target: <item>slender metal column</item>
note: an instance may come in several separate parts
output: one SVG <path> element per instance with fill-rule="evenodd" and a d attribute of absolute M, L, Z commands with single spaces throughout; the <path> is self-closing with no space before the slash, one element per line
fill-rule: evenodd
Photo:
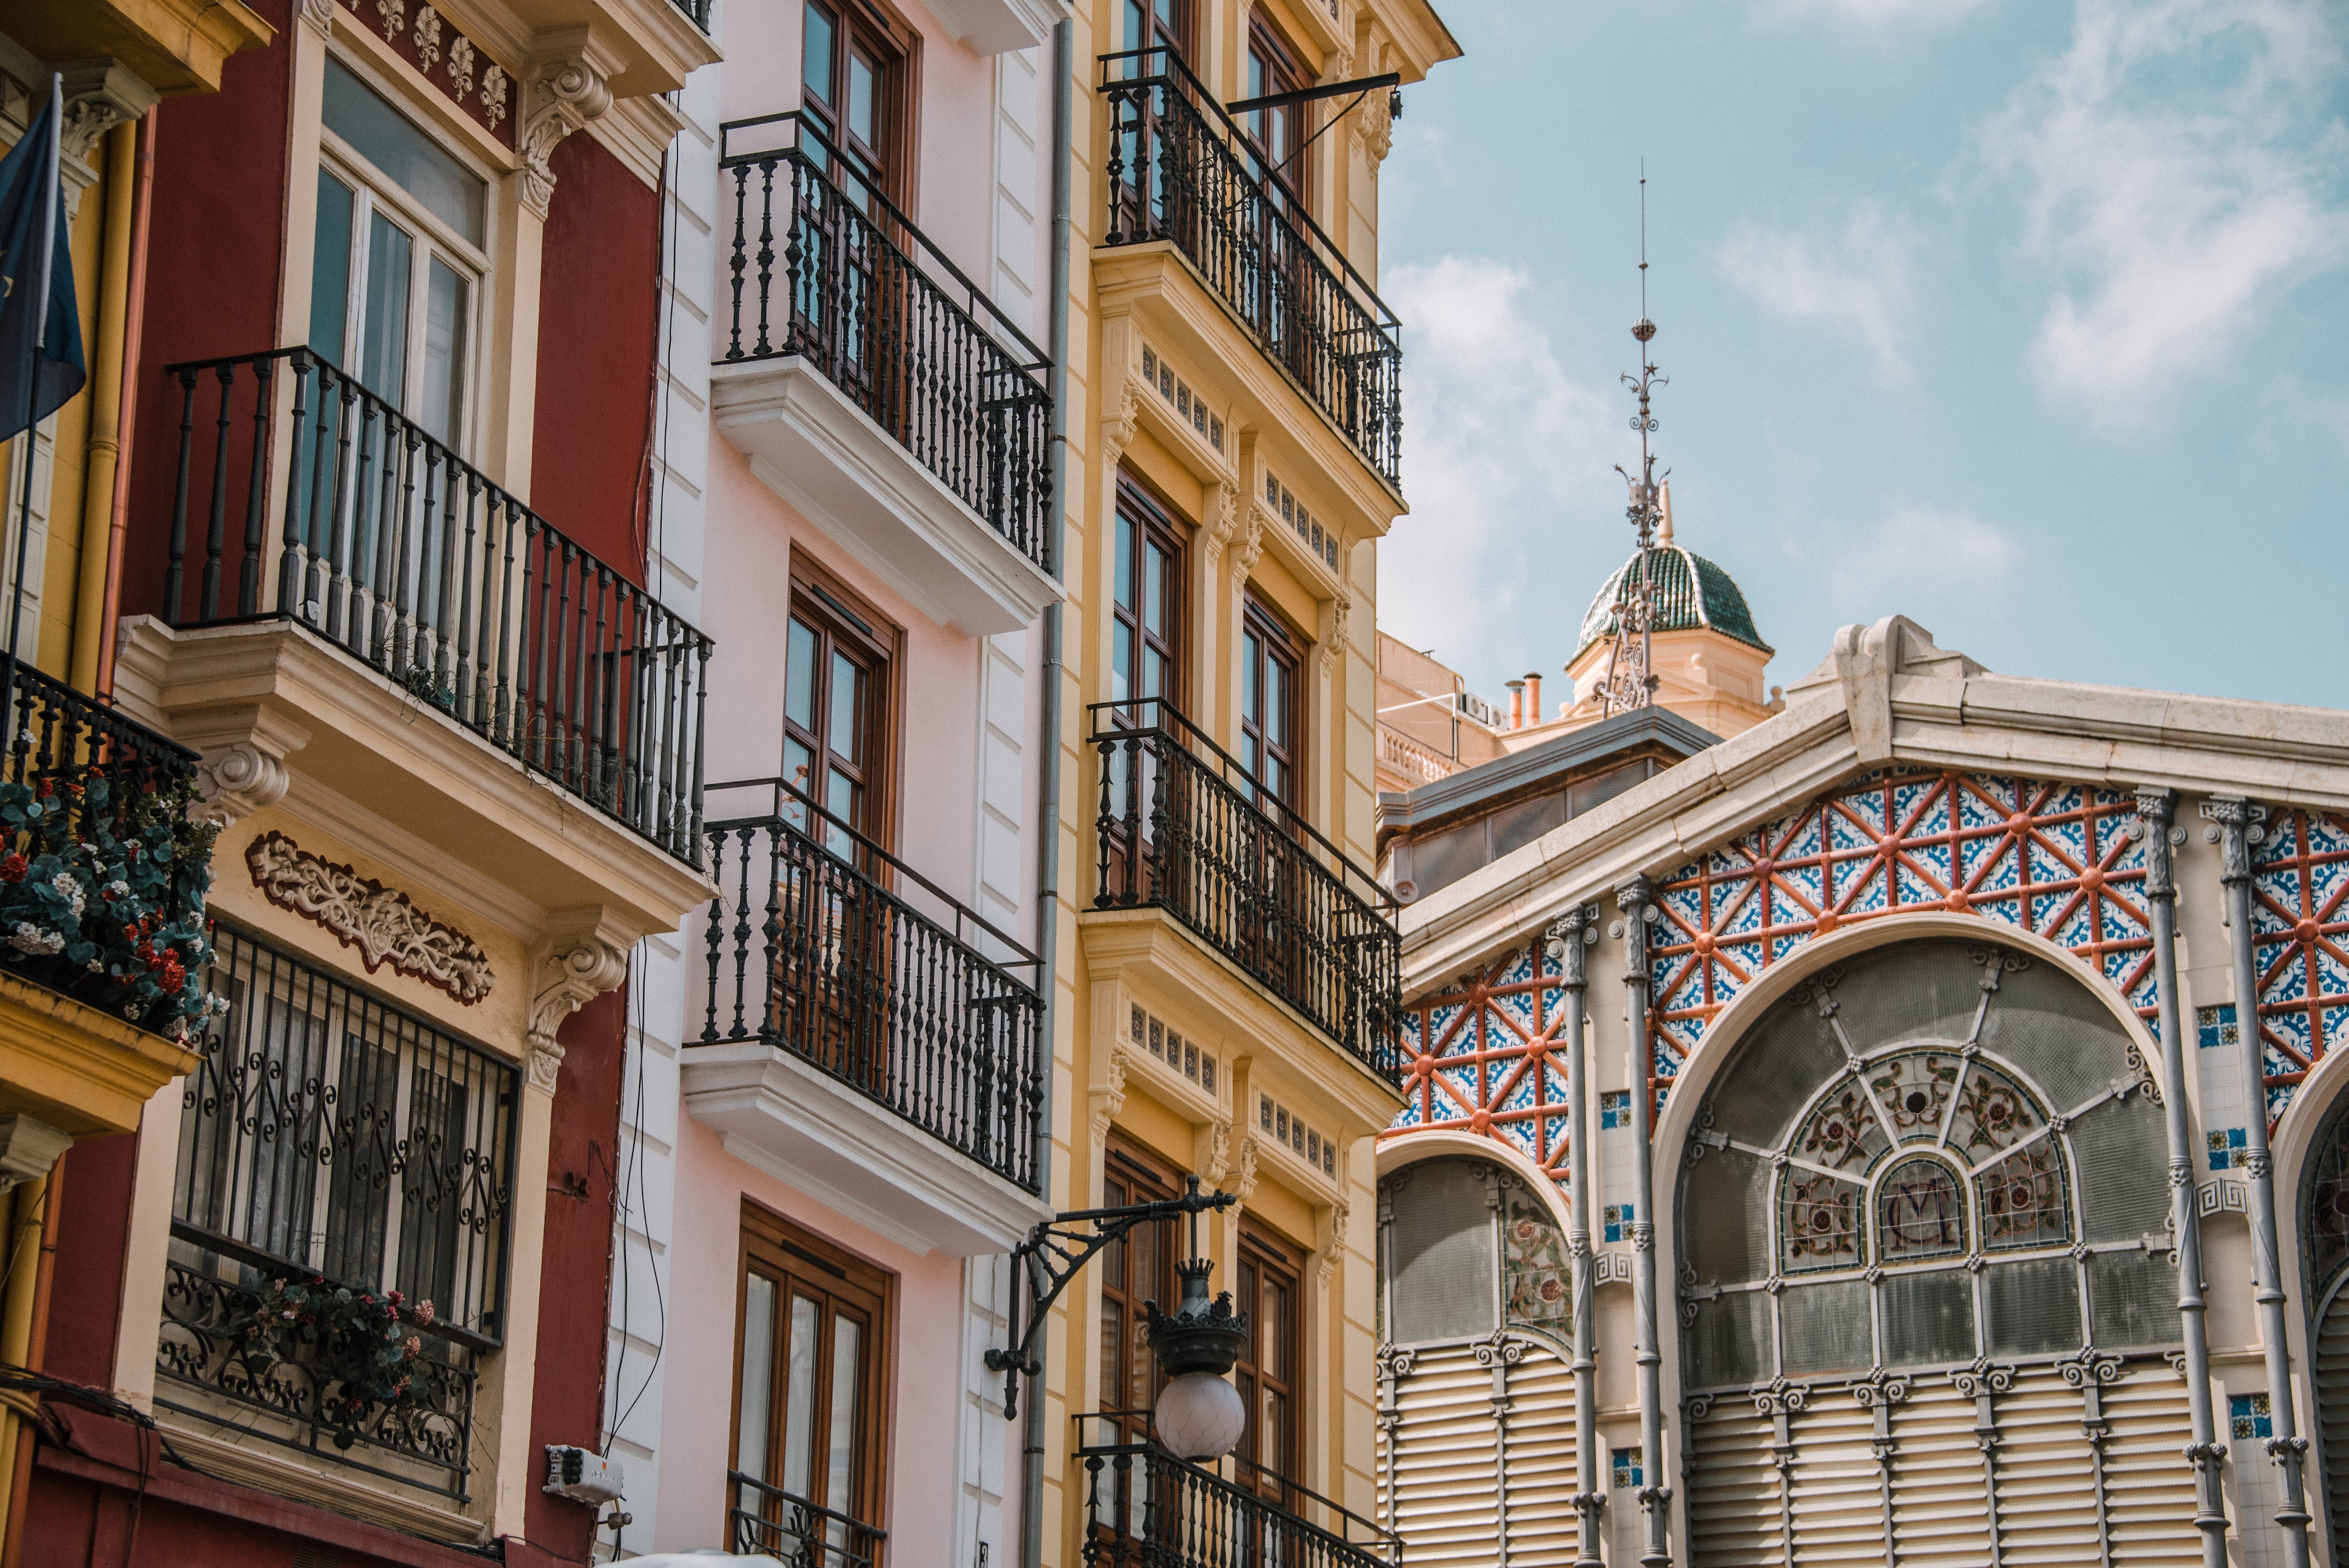
<path fill-rule="evenodd" d="M 1589 1205 L 1594 1200 L 1588 1153 L 1591 1119 L 1588 1113 L 1587 1047 L 1587 948 L 1599 938 L 1599 906 L 1593 903 L 1568 912 L 1548 926 L 1549 950 L 1562 964 L 1571 1132 L 1569 1157 L 1571 1196 L 1568 1243 L 1572 1270 L 1572 1324 L 1576 1430 L 1577 1489 L 1572 1501 L 1578 1518 L 1578 1540 L 1575 1568 L 1600 1568 L 1600 1526 L 1607 1496 L 1599 1482 L 1594 1320 L 1595 1257 L 1591 1241 Z"/>
<path fill-rule="evenodd" d="M 2251 851 L 2256 809 L 2244 798 L 2218 796 L 2204 804 L 2203 813 L 2219 823 L 2235 1002 L 2248 1097 L 2246 1172 L 2249 1178 L 2255 1289 L 2271 1405 L 2271 1436 L 2265 1444 L 2269 1456 L 2283 1473 L 2283 1501 L 2274 1517 L 2283 1528 L 2287 1568 L 2304 1568 L 2309 1561 L 2306 1528 L 2311 1517 L 2305 1502 L 2302 1468 L 2307 1441 L 2297 1435 L 2290 1370 L 2284 1294 L 2282 1284 L 2259 1011 L 2259 987 L 2253 947 Z"/>
<path fill-rule="evenodd" d="M 1639 1403 L 1641 1426 L 1641 1468 L 1645 1483 L 1638 1493 L 1647 1525 L 1641 1568 L 1669 1568 L 1668 1530 L 1671 1488 L 1654 1483 L 1664 1473 L 1654 1238 L 1651 1143 L 1654 1115 L 1646 925 L 1652 910 L 1652 889 L 1645 877 L 1632 877 L 1617 887 L 1617 901 L 1623 913 L 1624 979 L 1630 1037 L 1630 1085 L 1641 1112 L 1633 1119 L 1635 1215 L 1632 1227 Z"/>
<path fill-rule="evenodd" d="M 2206 1568 L 2225 1568 L 2227 1521 L 2223 1504 L 2221 1462 L 2227 1449 L 2216 1440 L 2210 1387 L 2206 1315 L 2191 1128 L 2189 1117 L 2182 1017 L 2176 959 L 2176 887 L 2172 857 L 2176 793 L 2167 789 L 2145 788 L 2136 792 L 2146 857 L 2145 891 L 2151 907 L 2160 1043 L 2160 1062 L 2172 1219 L 2178 1257 L 2178 1312 L 2183 1334 L 2192 1439 L 2185 1453 L 2197 1470 L 2196 1527 L 2201 1532 Z"/>

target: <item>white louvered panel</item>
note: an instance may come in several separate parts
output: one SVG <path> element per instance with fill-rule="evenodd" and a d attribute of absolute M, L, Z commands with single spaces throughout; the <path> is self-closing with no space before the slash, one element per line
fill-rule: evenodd
<path fill-rule="evenodd" d="M 1993 1418 L 1998 1430 L 1996 1508 L 2002 1568 L 2045 1563 L 2073 1568 L 2099 1558 L 2095 1460 L 2082 1429 L 2083 1396 L 2051 1368 L 2041 1366 L 2018 1372 L 2010 1389 L 1993 1398 Z"/>
<path fill-rule="evenodd" d="M 2129 1362 L 2118 1382 L 2104 1387 L 2101 1404 L 2109 1434 L 2105 1449 L 2106 1506 L 2114 1563 L 2177 1565 L 2190 1568 L 2202 1561 L 2200 1535 L 2192 1523 L 2196 1507 L 2193 1468 L 2181 1451 L 2194 1439 L 2185 1383 L 2165 1362 L 2154 1360 Z"/>
<path fill-rule="evenodd" d="M 1790 1418 L 1795 1463 L 1791 1475 L 1797 1564 L 1884 1563 L 1886 1557 L 1880 1469 L 1872 1453 L 1873 1414 L 1845 1390 L 1825 1387 L 1812 1391 L 1809 1407 Z"/>
<path fill-rule="evenodd" d="M 2314 1353 L 2318 1433 L 2323 1453 L 2323 1488 L 2329 1505 L 2332 1538 L 2337 1544 L 2349 1541 L 2349 1288 L 2333 1295 L 2319 1328 Z M 2243 1444 L 2235 1444 L 2237 1463 L 2244 1463 Z"/>
<path fill-rule="evenodd" d="M 1399 1380 L 1397 1404 L 1401 1422 L 1392 1439 L 1395 1517 L 1386 1522 L 1403 1539 L 1405 1558 L 1415 1566 L 1456 1564 L 1489 1568 L 1498 1557 L 1498 1528 L 1494 1487 L 1495 1447 L 1491 1408 L 1491 1371 L 1478 1365 L 1468 1348 L 1454 1347 L 1418 1355 L 1413 1372 Z"/>
<path fill-rule="evenodd" d="M 1687 1485 L 1691 1568 L 1756 1568 L 1781 1563 L 1781 1505 L 1771 1419 L 1755 1414 L 1748 1400 L 1733 1395 L 1721 1401 L 1703 1419 L 1690 1423 L 1686 1432 L 1691 1459 Z"/>
<path fill-rule="evenodd" d="M 1506 1447 L 1507 1479 L 1508 1563 L 1511 1568 L 1563 1568 L 1575 1560 L 1578 1523 L 1571 1503 L 1576 1486 L 1574 1381 L 1568 1361 L 1544 1345 L 1528 1346 L 1520 1362 L 1507 1371 L 1510 1405 Z"/>
<path fill-rule="evenodd" d="M 1902 1567 L 1947 1564 L 1951 1568 L 1976 1568 L 1991 1560 L 1991 1539 L 1982 1456 L 1974 1434 L 1975 1405 L 1945 1377 L 1937 1376 L 1913 1383 L 1907 1399 L 1892 1407 L 1895 1542 Z"/>

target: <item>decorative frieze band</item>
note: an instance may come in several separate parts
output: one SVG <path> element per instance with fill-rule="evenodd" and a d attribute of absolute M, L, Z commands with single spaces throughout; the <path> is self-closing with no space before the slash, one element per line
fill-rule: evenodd
<path fill-rule="evenodd" d="M 369 974 L 385 966 L 443 990 L 462 1005 L 475 1005 L 487 996 L 495 981 L 487 954 L 472 938 L 426 915 L 407 895 L 300 848 L 283 833 L 273 830 L 254 839 L 245 855 L 254 883 L 272 903 L 313 921 L 358 952 Z"/>

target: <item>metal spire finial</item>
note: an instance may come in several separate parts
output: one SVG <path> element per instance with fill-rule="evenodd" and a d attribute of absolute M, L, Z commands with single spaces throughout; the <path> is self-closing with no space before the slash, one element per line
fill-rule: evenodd
<path fill-rule="evenodd" d="M 1631 580 L 1618 592 L 1615 634 L 1603 691 L 1602 717 L 1652 705 L 1659 680 L 1651 668 L 1651 635 L 1655 617 L 1655 585 L 1650 573 L 1651 555 L 1657 549 L 1657 529 L 1661 514 L 1659 475 L 1649 438 L 1660 428 L 1651 410 L 1653 390 L 1669 384 L 1648 356 L 1648 347 L 1658 329 L 1647 314 L 1646 183 L 1643 158 L 1640 180 L 1640 315 L 1630 331 L 1640 347 L 1641 372 L 1636 378 L 1627 374 L 1620 378 L 1635 392 L 1638 407 L 1630 426 L 1641 437 L 1641 467 L 1636 478 L 1618 465 L 1616 470 L 1625 478 L 1630 495 L 1627 515 L 1635 531 L 1637 552 L 1630 568 Z"/>

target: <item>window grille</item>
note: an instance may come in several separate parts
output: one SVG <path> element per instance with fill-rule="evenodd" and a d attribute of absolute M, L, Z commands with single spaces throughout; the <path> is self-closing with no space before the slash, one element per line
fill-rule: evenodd
<path fill-rule="evenodd" d="M 264 1439 L 312 1450 L 331 1445 L 342 1463 L 461 1499 L 465 1494 L 476 1357 L 502 1340 L 520 1078 L 512 1065 L 222 922 L 208 986 L 231 1003 L 194 1046 L 201 1061 L 183 1091 L 159 1370 L 167 1383 L 157 1402 L 200 1418 L 221 1418 L 225 1404 L 263 1412 L 252 1429 Z M 370 1295 L 392 1290 L 435 1308 L 414 1373 L 420 1401 L 406 1409 L 374 1408 L 356 1424 L 337 1419 L 337 1383 L 316 1336 L 294 1335 L 271 1356 L 244 1331 L 262 1295 L 275 1280 L 319 1278 Z"/>

